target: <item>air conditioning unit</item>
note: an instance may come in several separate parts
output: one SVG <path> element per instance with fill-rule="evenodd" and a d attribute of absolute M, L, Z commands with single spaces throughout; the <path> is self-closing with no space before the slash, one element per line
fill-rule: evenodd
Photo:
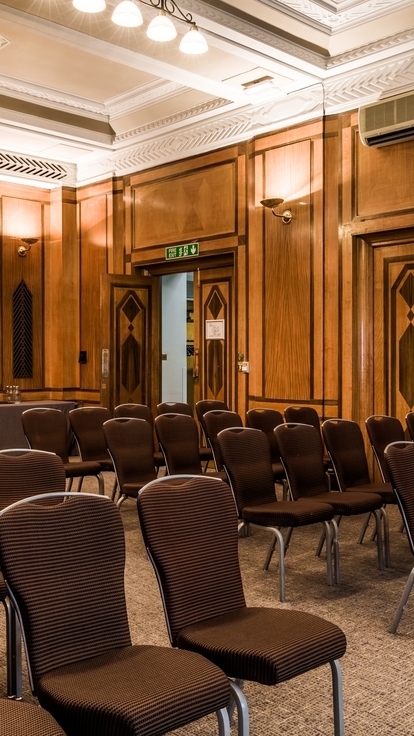
<path fill-rule="evenodd" d="M 359 108 L 359 131 L 361 140 L 364 145 L 371 147 L 378 147 L 414 139 L 414 91 L 403 94 Z"/>

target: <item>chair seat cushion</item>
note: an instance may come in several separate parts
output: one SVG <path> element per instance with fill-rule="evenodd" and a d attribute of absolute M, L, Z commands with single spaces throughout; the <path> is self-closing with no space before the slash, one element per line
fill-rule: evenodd
<path fill-rule="evenodd" d="M 74 478 L 86 476 L 96 476 L 100 473 L 102 469 L 100 463 L 91 461 L 87 461 L 83 462 L 74 462 L 64 463 L 65 474 L 67 478 Z"/>
<path fill-rule="evenodd" d="M 139 491 L 149 482 L 153 480 L 153 478 L 149 478 L 140 482 L 134 482 L 124 483 L 122 487 L 121 493 L 129 497 L 137 498 Z"/>
<path fill-rule="evenodd" d="M 340 658 L 346 650 L 346 636 L 339 627 L 315 615 L 295 610 L 246 607 L 198 623 L 185 628 L 178 634 L 178 647 L 202 653 L 220 667 L 230 677 L 254 681 L 266 685 L 274 685 L 331 661 Z"/>
<path fill-rule="evenodd" d="M 12 700 L 0 699 L 0 731 L 3 736 L 65 736 L 64 732 L 49 713 L 36 705 Z"/>
<path fill-rule="evenodd" d="M 273 476 L 275 480 L 282 480 L 286 478 L 286 473 L 284 468 L 281 462 L 272 462 L 272 468 Z"/>
<path fill-rule="evenodd" d="M 346 516 L 366 513 L 381 508 L 384 502 L 382 498 L 377 494 L 349 490 L 346 493 L 331 491 L 311 497 L 323 502 L 331 503 L 334 509 L 335 513 Z"/>
<path fill-rule="evenodd" d="M 265 526 L 269 526 L 296 527 L 313 523 L 321 522 L 332 519 L 334 515 L 333 507 L 326 502 L 315 501 L 312 499 L 303 499 L 296 501 L 291 501 L 271 502 L 254 506 L 248 506 L 243 508 L 241 514 L 243 520 Z"/>
<path fill-rule="evenodd" d="M 103 655 L 59 668 L 44 675 L 39 680 L 37 690 L 39 702 L 54 715 L 69 736 L 152 736 L 164 734 L 216 710 L 227 706 L 230 698 L 229 683 L 223 672 L 210 662 L 193 652 L 178 651 L 168 647 L 144 646 L 131 646 L 110 651 Z"/>
<path fill-rule="evenodd" d="M 380 495 L 383 503 L 389 504 L 393 504 L 397 503 L 397 501 L 392 487 L 390 483 L 371 483 L 369 484 L 363 484 L 346 488 L 346 493 L 350 492 L 355 491 L 374 494 Z"/>
<path fill-rule="evenodd" d="M 211 448 L 204 447 L 200 447 L 199 450 L 200 457 L 201 461 L 212 460 L 213 458 L 213 454 Z"/>
<path fill-rule="evenodd" d="M 109 458 L 107 459 L 98 460 L 96 461 L 100 466 L 102 471 L 114 471 L 114 467 L 111 459 Z"/>

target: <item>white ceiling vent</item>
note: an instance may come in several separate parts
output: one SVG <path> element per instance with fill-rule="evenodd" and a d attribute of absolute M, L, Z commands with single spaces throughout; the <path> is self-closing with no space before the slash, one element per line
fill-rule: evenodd
<path fill-rule="evenodd" d="M 359 108 L 359 130 L 362 143 L 367 146 L 378 147 L 414 139 L 414 92 L 410 92 Z"/>

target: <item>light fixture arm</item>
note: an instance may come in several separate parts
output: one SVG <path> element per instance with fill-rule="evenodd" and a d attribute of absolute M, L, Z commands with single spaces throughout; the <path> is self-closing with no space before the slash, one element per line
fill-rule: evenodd
<path fill-rule="evenodd" d="M 184 13 L 178 6 L 174 0 L 140 0 L 140 2 L 148 6 L 159 10 L 164 12 L 169 15 L 177 19 L 182 20 L 189 24 L 195 25 L 195 22 L 192 17 L 191 13 Z"/>
<path fill-rule="evenodd" d="M 289 224 L 293 217 L 293 215 L 290 209 L 283 210 L 283 213 L 277 213 L 274 209 L 285 201 L 281 198 L 269 198 L 260 201 L 260 204 L 265 207 L 270 208 L 272 213 L 276 217 L 281 217 L 284 224 Z"/>
<path fill-rule="evenodd" d="M 17 250 L 19 256 L 22 257 L 26 257 L 27 252 L 29 252 L 32 246 L 33 245 L 38 242 L 38 238 L 21 238 L 21 241 L 26 244 L 27 247 L 23 246 L 19 246 Z"/>

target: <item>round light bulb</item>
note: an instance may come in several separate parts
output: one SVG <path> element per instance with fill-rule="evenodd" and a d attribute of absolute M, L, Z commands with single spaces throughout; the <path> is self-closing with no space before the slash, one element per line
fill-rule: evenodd
<path fill-rule="evenodd" d="M 114 9 L 112 16 L 112 21 L 119 26 L 128 27 L 136 27 L 142 24 L 143 20 L 141 12 L 135 3 L 131 0 L 124 0 Z"/>
<path fill-rule="evenodd" d="M 106 4 L 105 0 L 73 0 L 73 5 L 76 9 L 86 13 L 94 13 L 103 11 L 106 7 Z"/>
<path fill-rule="evenodd" d="M 183 53 L 194 55 L 195 54 L 200 54 L 205 53 L 208 49 L 208 45 L 203 35 L 199 31 L 196 25 L 192 25 L 189 31 L 185 35 L 182 39 L 179 48 Z"/>
<path fill-rule="evenodd" d="M 147 35 L 150 39 L 161 42 L 164 42 L 172 40 L 176 37 L 177 33 L 173 23 L 170 18 L 166 15 L 165 11 L 160 11 L 158 15 L 150 23 L 147 30 Z"/>

